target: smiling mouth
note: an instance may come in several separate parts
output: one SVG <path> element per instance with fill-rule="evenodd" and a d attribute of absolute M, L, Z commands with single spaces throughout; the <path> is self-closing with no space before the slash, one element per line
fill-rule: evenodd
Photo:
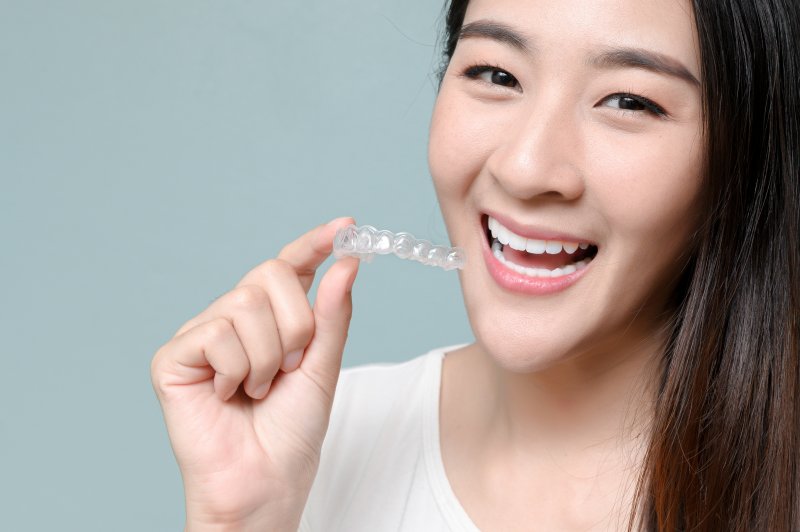
<path fill-rule="evenodd" d="M 596 256 L 598 252 L 598 246 L 591 243 L 586 243 L 528 239 L 522 237 L 511 232 L 494 219 L 490 220 L 488 215 L 482 215 L 482 224 L 486 241 L 494 256 L 507 267 L 521 274 L 533 277 L 557 277 L 570 274 L 587 266 Z"/>

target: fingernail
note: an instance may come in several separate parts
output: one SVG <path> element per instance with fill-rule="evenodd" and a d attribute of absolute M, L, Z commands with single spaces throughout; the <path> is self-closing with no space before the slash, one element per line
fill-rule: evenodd
<path fill-rule="evenodd" d="M 228 391 L 227 396 L 222 400 L 226 401 L 230 400 L 236 392 L 238 388 L 233 388 L 229 393 Z"/>
<path fill-rule="evenodd" d="M 254 396 L 257 398 L 263 398 L 266 394 L 271 384 L 270 382 L 267 382 L 258 387 L 254 392 Z"/>
<path fill-rule="evenodd" d="M 340 217 L 331 221 L 326 225 L 331 226 L 337 224 L 335 223 L 341 220 L 348 219 L 351 217 Z"/>
<path fill-rule="evenodd" d="M 324 237 L 322 235 L 325 231 L 320 229 L 315 237 L 314 244 L 316 246 L 327 247 L 332 246 L 333 239 L 327 240 L 328 241 L 320 240 Z M 349 217 L 341 217 L 330 221 L 322 227 L 325 229 L 332 227 L 339 221 Z"/>
<path fill-rule="evenodd" d="M 300 350 L 293 351 L 287 354 L 285 358 L 285 367 L 291 370 L 296 369 L 299 365 L 300 360 L 303 354 L 303 349 L 298 349 Z"/>

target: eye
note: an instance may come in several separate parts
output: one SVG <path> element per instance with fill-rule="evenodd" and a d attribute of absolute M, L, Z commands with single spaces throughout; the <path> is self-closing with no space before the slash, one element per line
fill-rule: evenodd
<path fill-rule="evenodd" d="M 510 73 L 498 67 L 484 64 L 470 66 L 464 72 L 464 76 L 471 79 L 478 79 L 487 83 L 514 89 L 518 89 L 519 83 L 517 79 Z"/>
<path fill-rule="evenodd" d="M 617 102 L 617 106 L 612 106 L 624 112 L 635 112 L 646 111 L 660 117 L 666 117 L 667 113 L 657 104 L 651 100 L 642 96 L 629 93 L 616 93 L 605 98 L 602 102 Z"/>

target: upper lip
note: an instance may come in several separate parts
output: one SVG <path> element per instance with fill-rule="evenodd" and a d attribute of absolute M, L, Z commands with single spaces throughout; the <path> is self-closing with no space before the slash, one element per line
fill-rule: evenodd
<path fill-rule="evenodd" d="M 485 211 L 485 213 L 494 218 L 505 227 L 514 233 L 522 237 L 530 239 L 572 242 L 579 243 L 586 243 L 596 245 L 593 241 L 584 237 L 571 234 L 547 228 L 540 225 L 526 224 L 520 223 L 504 215 L 491 211 Z"/>

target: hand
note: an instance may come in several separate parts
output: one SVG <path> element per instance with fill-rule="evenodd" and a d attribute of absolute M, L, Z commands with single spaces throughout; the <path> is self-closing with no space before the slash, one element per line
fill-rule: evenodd
<path fill-rule="evenodd" d="M 254 523 L 271 530 L 296 529 L 317 470 L 322 443 L 326 433 L 352 311 L 350 291 L 358 270 L 358 259 L 346 257 L 333 264 L 320 281 L 313 310 L 307 298 L 317 267 L 330 255 L 335 231 L 355 221 L 351 218 L 340 218 L 312 230 L 283 248 L 277 258 L 266 261 L 245 275 L 235 288 L 217 299 L 205 310 L 182 326 L 171 340 L 158 350 L 151 362 L 151 378 L 163 412 L 171 442 L 183 478 L 187 509 L 187 526 L 216 525 L 250 528 Z"/>

